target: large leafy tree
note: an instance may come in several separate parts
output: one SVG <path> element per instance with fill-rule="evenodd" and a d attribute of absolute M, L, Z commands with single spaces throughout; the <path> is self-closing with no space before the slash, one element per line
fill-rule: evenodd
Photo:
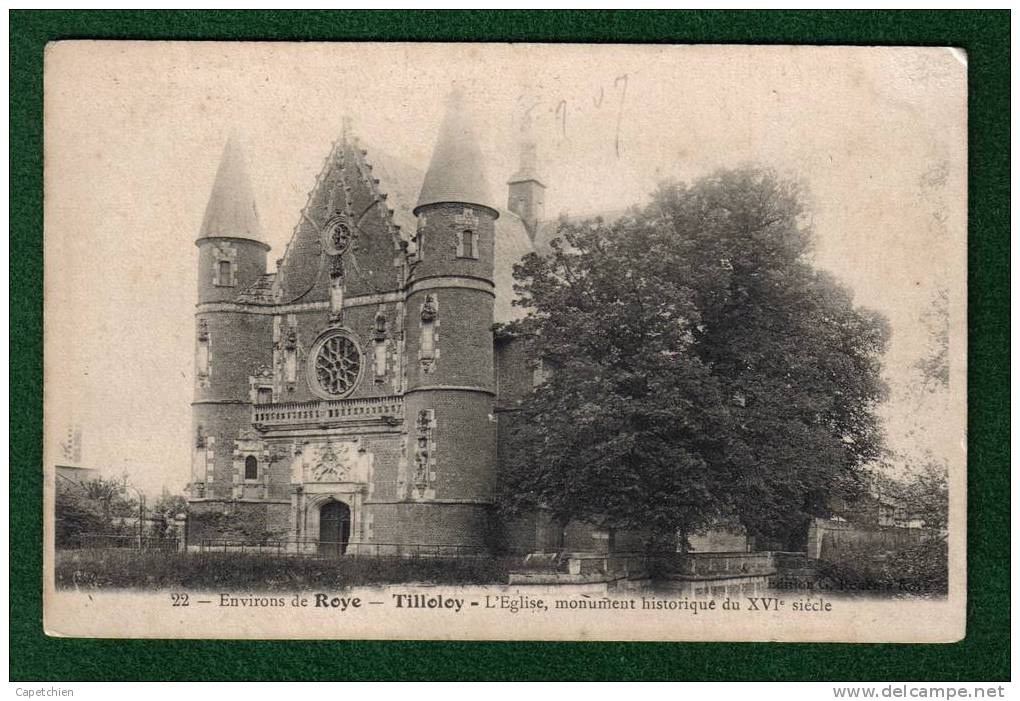
<path fill-rule="evenodd" d="M 501 505 L 510 514 L 541 505 L 559 521 L 588 520 L 610 528 L 642 529 L 654 542 L 697 531 L 723 519 L 737 518 L 754 534 L 787 543 L 809 514 L 824 514 L 830 494 L 855 487 L 863 465 L 878 457 L 882 436 L 875 410 L 887 391 L 880 377 L 881 359 L 889 334 L 886 322 L 875 313 L 855 307 L 849 291 L 810 263 L 811 231 L 797 186 L 768 172 L 749 168 L 719 173 L 689 185 L 672 183 L 661 186 L 650 204 L 613 221 L 563 222 L 548 255 L 531 254 L 516 268 L 517 289 L 528 316 L 507 329 L 528 344 L 528 353 L 552 369 L 547 381 L 525 398 L 506 430 L 516 462 L 502 482 Z"/>
<path fill-rule="evenodd" d="M 128 483 L 126 475 L 120 479 L 106 478 L 101 477 L 84 482 L 81 486 L 86 497 L 100 505 L 105 519 L 109 522 L 113 516 L 125 517 L 138 515 L 138 502 L 127 494 Z"/>

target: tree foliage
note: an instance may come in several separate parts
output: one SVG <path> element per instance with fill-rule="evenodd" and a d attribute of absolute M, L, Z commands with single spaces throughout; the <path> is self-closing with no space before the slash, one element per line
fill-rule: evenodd
<path fill-rule="evenodd" d="M 137 519 L 141 513 L 138 498 L 130 496 L 127 475 L 119 479 L 100 477 L 80 482 L 57 478 L 55 510 L 57 529 L 57 543 L 62 546 L 70 544 L 76 536 L 102 534 L 107 535 L 116 534 L 124 530 L 123 519 Z"/>
<path fill-rule="evenodd" d="M 917 360 L 915 367 L 920 371 L 924 389 L 930 392 L 944 391 L 949 387 L 949 303 L 948 290 L 943 287 L 938 287 L 929 305 L 922 314 L 921 320 L 928 332 L 930 345 L 925 355 Z"/>
<path fill-rule="evenodd" d="M 902 489 L 903 498 L 911 513 L 921 518 L 925 528 L 939 531 L 948 527 L 949 496 L 948 479 L 948 465 L 930 454 L 925 457 L 922 468 L 913 473 Z"/>
<path fill-rule="evenodd" d="M 155 535 L 160 536 L 172 533 L 175 527 L 175 521 L 178 516 L 187 513 L 189 509 L 187 499 L 182 495 L 164 491 L 152 507 L 151 513 Z"/>
<path fill-rule="evenodd" d="M 548 255 L 529 254 L 515 269 L 520 302 L 529 314 L 507 330 L 522 337 L 532 358 L 541 358 L 553 370 L 549 379 L 525 398 L 507 430 L 516 462 L 501 487 L 501 507 L 510 514 L 542 505 L 561 523 L 578 518 L 614 528 L 640 528 L 660 540 L 702 529 L 720 518 L 738 517 L 751 533 L 786 540 L 808 514 L 821 514 L 831 491 L 853 483 L 862 465 L 878 456 L 882 439 L 875 408 L 885 395 L 880 362 L 889 334 L 886 322 L 875 313 L 853 306 L 851 292 L 809 262 L 811 238 L 797 185 L 751 168 L 719 173 L 690 185 L 663 184 L 647 207 L 636 209 L 616 221 L 563 222 Z"/>
<path fill-rule="evenodd" d="M 128 517 L 138 515 L 138 501 L 127 494 L 127 475 L 120 479 L 106 478 L 101 477 L 83 482 L 80 486 L 86 497 L 99 504 L 105 517 L 108 522 L 113 516 Z"/>
<path fill-rule="evenodd" d="M 58 479 L 55 494 L 55 538 L 57 547 L 63 547 L 72 543 L 75 537 L 82 534 L 103 532 L 109 523 L 109 518 L 104 512 L 101 504 L 87 495 L 79 484 Z"/>

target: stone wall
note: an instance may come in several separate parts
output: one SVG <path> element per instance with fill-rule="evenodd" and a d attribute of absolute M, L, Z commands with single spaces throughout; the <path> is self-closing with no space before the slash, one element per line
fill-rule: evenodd
<path fill-rule="evenodd" d="M 198 285 L 198 298 L 200 302 L 228 301 L 233 299 L 266 272 L 268 246 L 252 240 L 223 237 L 201 238 L 197 243 L 199 250 Z M 217 269 L 220 260 L 230 261 L 232 274 L 230 282 L 220 280 Z M 220 284 L 224 282 L 229 282 L 233 284 Z"/>
<path fill-rule="evenodd" d="M 435 498 L 440 500 L 463 499 L 479 500 L 491 503 L 494 498 L 495 480 L 496 426 L 492 419 L 492 396 L 477 392 L 443 391 L 414 393 L 405 400 L 408 424 L 411 431 L 408 453 L 410 462 L 414 461 L 415 417 L 419 410 L 427 408 L 434 412 L 434 429 L 435 477 L 434 486 Z M 415 472 L 412 464 L 410 471 Z"/>
<path fill-rule="evenodd" d="M 309 384 L 309 355 L 317 339 L 328 330 L 341 327 L 359 348 L 361 359 L 361 368 L 359 381 L 353 392 L 345 397 L 352 399 L 393 395 L 399 386 L 398 367 L 396 355 L 400 324 L 397 304 L 392 302 L 383 304 L 364 304 L 344 308 L 342 325 L 336 326 L 330 325 L 328 310 L 314 310 L 281 315 L 280 328 L 285 332 L 293 328 L 297 336 L 297 364 L 296 381 L 275 398 L 276 403 L 317 401 L 322 398 L 313 391 Z M 376 315 L 381 313 L 386 319 L 387 334 L 386 345 L 387 351 L 386 374 L 377 380 L 374 370 L 374 335 Z M 268 333 L 263 342 L 268 351 L 272 350 L 272 335 Z M 279 370 L 281 377 L 284 373 L 282 366 Z"/>
<path fill-rule="evenodd" d="M 233 454 L 235 441 L 242 429 L 250 429 L 251 417 L 250 388 L 249 377 L 257 372 L 259 366 L 269 366 L 272 361 L 271 317 L 230 312 L 207 312 L 198 314 L 198 327 L 208 334 L 209 357 L 207 378 L 197 377 L 192 415 L 192 439 L 196 445 L 210 437 L 215 439 L 211 447 L 214 465 L 214 482 L 205 486 L 204 497 L 231 497 L 234 473 Z"/>
<path fill-rule="evenodd" d="M 845 522 L 814 518 L 809 526 L 808 532 L 807 553 L 809 558 L 837 562 L 850 552 L 865 549 L 876 552 L 901 550 L 918 544 L 927 536 L 923 529 L 915 529 L 891 527 L 867 529 Z"/>
<path fill-rule="evenodd" d="M 493 276 L 494 258 L 495 212 L 480 206 L 451 203 L 428 205 L 419 212 L 419 258 L 414 275 L 418 280 L 435 275 L 453 275 L 491 280 Z M 474 258 L 458 256 L 458 238 L 465 229 L 476 233 L 477 248 Z"/>
<path fill-rule="evenodd" d="M 461 545 L 490 549 L 492 540 L 491 525 L 491 507 L 483 504 L 456 504 L 425 502 L 404 502 L 400 503 L 367 503 L 372 526 L 370 543 L 399 543 Z M 464 554 L 470 554 L 475 551 L 464 550 Z"/>
<path fill-rule="evenodd" d="M 406 306 L 405 339 L 407 387 L 437 384 L 479 387 L 494 390 L 492 321 L 494 296 L 478 289 L 447 288 L 417 290 L 409 296 Z M 434 333 L 436 354 L 432 363 L 421 363 L 422 308 L 427 297 L 431 299 L 435 307 Z"/>
<path fill-rule="evenodd" d="M 551 518 L 548 511 L 542 509 L 523 514 L 513 519 L 501 520 L 496 524 L 496 534 L 495 547 L 498 552 L 522 554 L 542 552 L 558 552 L 560 548 L 560 528 Z"/>
<path fill-rule="evenodd" d="M 525 396 L 534 388 L 534 365 L 525 352 L 525 342 L 518 338 L 506 338 L 497 340 L 495 353 L 496 373 L 496 384 L 498 391 L 497 410 L 510 410 L 516 407 Z M 512 414 L 507 414 L 508 419 L 512 419 Z"/>
<path fill-rule="evenodd" d="M 734 529 L 718 528 L 704 533 L 687 537 L 692 552 L 703 552 L 707 553 L 718 552 L 745 552 L 749 550 L 749 540 L 745 533 Z"/>
<path fill-rule="evenodd" d="M 256 502 L 209 499 L 205 500 L 192 500 L 189 505 L 187 528 L 189 546 L 196 546 L 207 540 L 227 540 L 249 543 L 288 538 L 290 534 L 291 501 Z"/>

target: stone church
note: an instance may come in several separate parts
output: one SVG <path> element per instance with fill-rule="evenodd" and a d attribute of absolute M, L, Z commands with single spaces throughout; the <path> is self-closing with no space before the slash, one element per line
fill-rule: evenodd
<path fill-rule="evenodd" d="M 494 336 L 494 326 L 523 313 L 512 305 L 512 268 L 552 226 L 542 218 L 545 186 L 537 175 L 535 142 L 522 130 L 519 169 L 508 178 L 505 209 L 490 196 L 483 160 L 463 97 L 451 95 L 425 175 L 391 157 L 363 148 L 347 127 L 326 158 L 275 272 L 267 271 L 268 246 L 264 241 L 244 157 L 236 140 L 227 142 L 198 237 L 198 302 L 196 310 L 190 541 L 286 541 L 289 547 L 335 551 L 398 552 L 423 545 L 448 547 L 450 553 L 492 550 L 532 551 L 565 545 L 580 550 L 602 549 L 606 536 L 591 528 L 553 529 L 540 515 L 516 524 L 497 524 L 493 503 L 499 472 L 513 467 L 500 460 L 500 424 L 541 374 L 513 340 Z"/>

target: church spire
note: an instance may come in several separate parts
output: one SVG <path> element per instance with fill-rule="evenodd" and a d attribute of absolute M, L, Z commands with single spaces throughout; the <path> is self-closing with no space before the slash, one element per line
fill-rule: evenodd
<path fill-rule="evenodd" d="M 264 243 L 245 157 L 236 134 L 232 134 L 225 145 L 210 197 L 208 201 L 198 239 L 217 237 L 248 239 Z"/>
<path fill-rule="evenodd" d="M 448 97 L 446 111 L 414 213 L 428 205 L 440 203 L 453 203 L 474 204 L 487 207 L 496 211 L 485 177 L 482 154 L 477 142 L 463 92 L 458 88 L 454 88 Z"/>
<path fill-rule="evenodd" d="M 508 202 L 507 209 L 520 217 L 531 239 L 534 240 L 544 212 L 544 198 L 545 186 L 540 179 L 538 173 L 537 143 L 535 138 L 530 108 L 525 113 L 522 121 L 519 145 L 519 164 L 517 170 L 508 181 Z"/>
<path fill-rule="evenodd" d="M 520 132 L 519 149 L 519 162 L 517 171 L 508 179 L 508 184 L 525 181 L 532 180 L 542 185 L 538 172 L 537 144 L 535 137 L 530 108 L 523 116 Z"/>

